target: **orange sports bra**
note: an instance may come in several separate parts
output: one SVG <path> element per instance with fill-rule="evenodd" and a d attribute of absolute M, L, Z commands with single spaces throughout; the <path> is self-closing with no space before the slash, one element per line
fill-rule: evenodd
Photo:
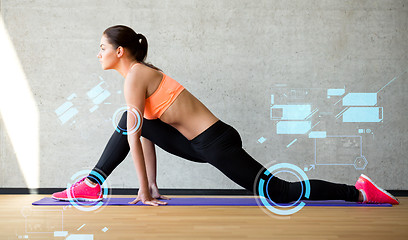
<path fill-rule="evenodd" d="M 144 116 L 147 119 L 156 119 L 160 117 L 171 105 L 175 101 L 178 96 L 185 88 L 179 83 L 173 79 L 162 72 L 163 77 L 158 87 L 152 95 L 145 99 L 145 103 Z M 131 67 L 133 68 L 136 64 L 141 64 L 137 63 Z"/>
<path fill-rule="evenodd" d="M 163 73 L 163 77 L 160 84 L 154 93 L 145 100 L 144 118 L 149 119 L 156 119 L 160 117 L 171 105 L 175 101 L 178 96 L 185 88 L 179 83 L 170 77 Z"/>

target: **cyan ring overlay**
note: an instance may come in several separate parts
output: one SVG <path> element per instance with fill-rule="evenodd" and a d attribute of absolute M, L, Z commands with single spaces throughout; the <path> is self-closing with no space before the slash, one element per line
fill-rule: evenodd
<path fill-rule="evenodd" d="M 92 211 L 97 209 L 104 204 L 100 200 L 95 206 L 93 201 L 89 204 L 86 204 L 79 202 L 75 200 L 72 200 L 73 198 L 69 189 L 71 185 L 67 184 L 67 194 L 69 198 L 69 202 L 75 207 L 80 210 L 85 211 Z M 95 176 L 102 182 L 104 182 L 104 177 L 100 174 L 97 172 L 93 170 L 89 173 L 89 171 L 87 170 L 81 170 L 73 175 L 71 178 L 72 181 L 79 178 L 79 176 L 84 175 L 91 174 Z M 103 185 L 103 198 L 107 198 L 108 192 L 108 188 L 104 183 Z M 88 205 L 93 205 L 92 207 L 82 207 L 85 206 L 90 206 Z"/>
<path fill-rule="evenodd" d="M 281 172 L 287 172 L 292 174 L 295 175 L 301 184 L 301 193 L 299 197 L 293 204 L 285 206 L 284 205 L 280 205 L 274 202 L 269 195 L 269 194 L 266 190 L 266 195 L 270 202 L 272 202 L 273 205 L 278 206 L 284 208 L 288 208 L 292 206 L 293 206 L 298 203 L 298 202 L 301 198 L 303 194 L 303 184 L 301 180 L 298 175 L 297 175 L 290 171 L 285 170 L 281 170 L 273 174 L 274 175 L 276 175 Z M 272 178 L 273 177 L 270 177 L 267 182 L 266 185 L 266 189 L 268 189 L 268 187 L 269 183 Z"/>
<path fill-rule="evenodd" d="M 128 129 L 128 134 L 130 134 L 134 133 L 140 129 L 141 128 L 142 118 L 140 111 L 139 111 L 135 108 L 133 106 L 131 110 L 132 114 L 136 115 L 135 120 L 136 118 L 136 123 L 135 121 L 136 126 L 133 126 L 130 132 L 129 131 Z M 129 111 L 129 106 L 128 109 Z"/>
<path fill-rule="evenodd" d="M 274 207 L 275 206 L 282 207 L 288 207 L 292 206 L 297 203 L 303 194 L 303 183 L 302 186 L 302 192 L 298 200 L 293 204 L 289 206 L 281 206 L 274 203 L 268 196 L 268 200 L 265 196 L 264 190 L 265 184 L 265 180 L 261 178 L 262 174 L 268 177 L 272 173 L 279 169 L 291 169 L 298 173 L 302 177 L 305 184 L 305 197 L 308 198 L 310 197 L 310 183 L 308 178 L 304 171 L 295 165 L 288 163 L 280 163 L 270 167 L 261 174 L 259 183 L 258 184 L 258 190 L 261 202 L 268 210 L 276 214 L 281 215 L 290 215 L 297 212 L 302 209 L 306 205 L 302 200 L 298 205 L 291 209 L 285 210 L 278 209 Z M 298 176 L 292 172 L 288 171 L 278 171 L 281 172 L 289 172 L 295 175 L 300 180 Z M 273 207 L 268 201 L 271 201 L 274 206 Z M 266 195 L 269 196 L 268 192 L 266 192 Z M 272 175 L 271 179 L 273 177 L 273 173 Z M 269 183 L 269 179 L 267 184 Z"/>
<path fill-rule="evenodd" d="M 112 123 L 116 131 L 125 135 L 131 134 L 137 131 L 141 128 L 142 120 L 141 112 L 137 109 L 133 107 L 132 106 L 132 110 L 129 106 L 125 106 L 118 109 L 113 115 L 112 119 Z M 132 114 L 134 116 L 135 122 L 135 123 L 130 130 L 124 129 L 115 123 L 116 116 L 123 110 L 126 110 L 128 114 Z"/>

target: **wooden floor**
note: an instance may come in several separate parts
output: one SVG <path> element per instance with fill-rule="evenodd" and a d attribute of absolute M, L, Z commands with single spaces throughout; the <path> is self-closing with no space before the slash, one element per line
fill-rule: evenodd
<path fill-rule="evenodd" d="M 160 207 L 136 206 L 107 206 L 94 211 L 83 212 L 73 207 L 51 206 L 32 206 L 31 203 L 44 197 L 50 197 L 50 195 L 0 195 L 0 239 L 63 239 L 67 237 L 54 237 L 54 231 L 67 231 L 70 239 L 159 239 L 163 240 L 172 239 L 312 239 L 384 239 L 388 240 L 399 239 L 408 239 L 408 197 L 399 197 L 401 204 L 397 206 L 384 208 L 342 207 L 306 207 L 289 217 L 283 217 L 266 213 L 259 207 L 240 207 L 166 206 Z M 93 235 L 93 238 L 82 237 L 74 238 L 73 234 L 84 234 Z M 193 196 L 169 196 L 173 197 L 195 197 Z M 114 197 L 131 197 L 114 195 Z"/>

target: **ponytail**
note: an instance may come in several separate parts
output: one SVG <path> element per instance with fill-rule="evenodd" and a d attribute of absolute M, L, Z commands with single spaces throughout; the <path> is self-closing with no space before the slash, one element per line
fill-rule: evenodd
<path fill-rule="evenodd" d="M 136 41 L 138 46 L 136 48 L 135 56 L 136 60 L 140 62 L 144 62 L 147 55 L 148 46 L 147 39 L 142 34 L 138 33 L 139 34 L 136 34 Z"/>

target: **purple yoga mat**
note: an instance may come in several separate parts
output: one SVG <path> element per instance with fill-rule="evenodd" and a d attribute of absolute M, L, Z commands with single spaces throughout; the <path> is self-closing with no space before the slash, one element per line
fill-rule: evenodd
<path fill-rule="evenodd" d="M 258 206 L 257 202 L 255 198 L 173 198 L 170 200 L 161 200 L 167 202 L 168 202 L 167 206 Z M 341 207 L 391 207 L 391 204 L 366 204 L 354 202 L 349 202 L 341 200 L 327 200 L 325 201 L 302 201 L 308 206 L 318 206 Z M 104 205 L 108 205 L 117 206 L 121 205 L 134 206 L 141 206 L 145 205 L 140 202 L 136 204 L 127 204 L 136 198 L 106 198 L 102 201 Z M 32 205 L 42 205 L 47 206 L 54 205 L 52 206 L 59 205 L 63 206 L 66 205 L 71 205 L 70 201 L 60 201 L 49 197 L 46 197 L 42 199 L 32 203 Z M 89 206 L 95 205 L 99 202 L 94 203 L 90 202 L 74 202 L 78 205 Z M 288 203 L 286 204 L 278 204 L 282 206 L 287 206 L 292 204 Z"/>

